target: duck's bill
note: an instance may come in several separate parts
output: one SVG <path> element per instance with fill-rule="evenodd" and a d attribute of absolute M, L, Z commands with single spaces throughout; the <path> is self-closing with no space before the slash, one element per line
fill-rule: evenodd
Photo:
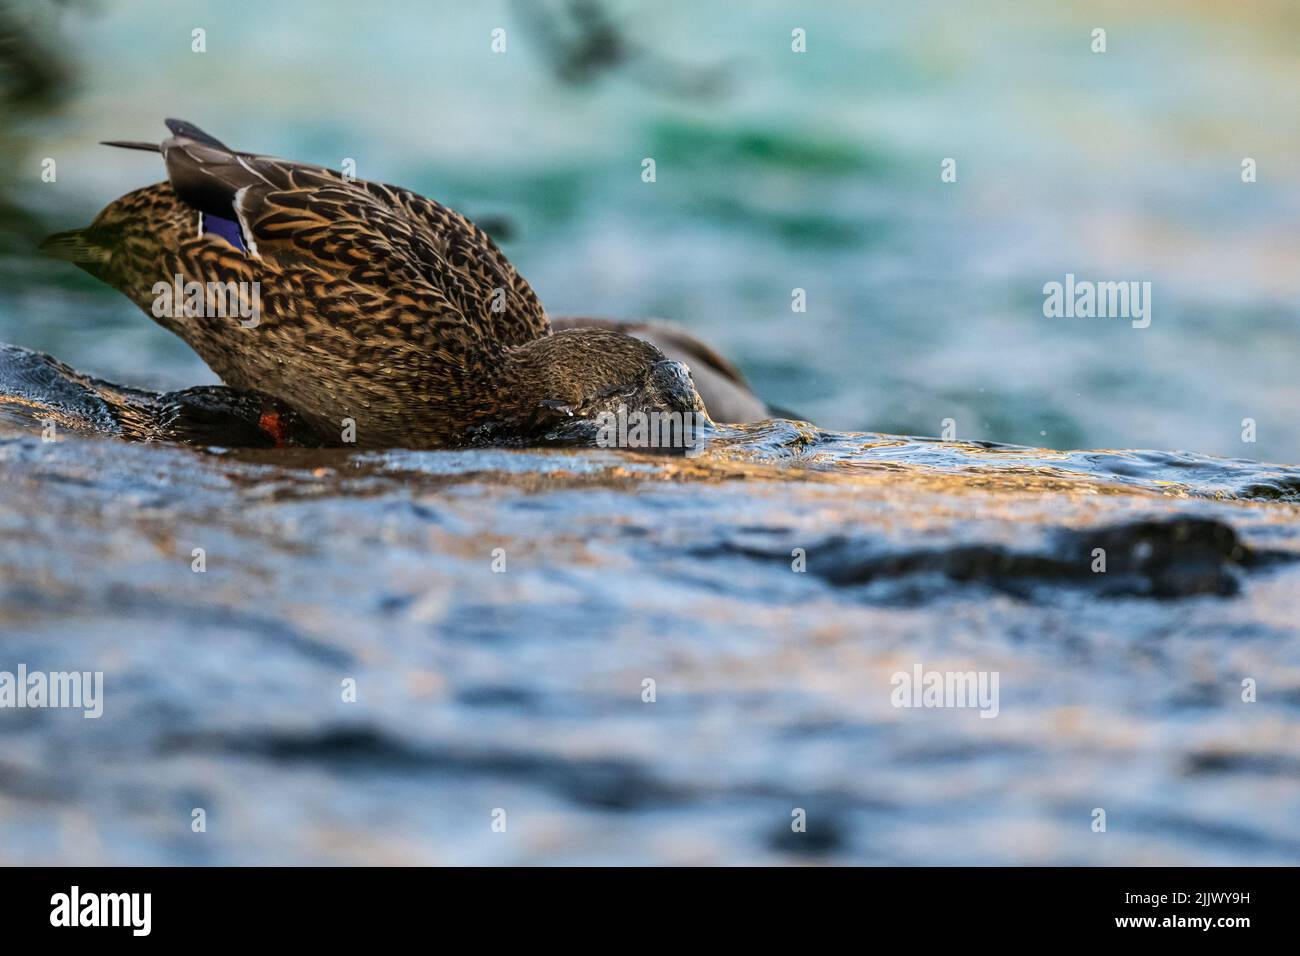
<path fill-rule="evenodd" d="M 56 233 L 46 238 L 37 248 L 45 256 L 80 264 L 99 261 L 105 257 L 104 250 L 90 242 L 83 230 L 72 230 L 64 232 Z"/>

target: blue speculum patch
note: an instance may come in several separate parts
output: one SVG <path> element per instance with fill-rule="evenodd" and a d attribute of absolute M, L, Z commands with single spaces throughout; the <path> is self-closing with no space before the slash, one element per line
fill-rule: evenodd
<path fill-rule="evenodd" d="M 247 248 L 242 236 L 240 227 L 237 222 L 209 214 L 203 214 L 201 228 L 203 232 L 214 234 L 222 238 L 236 248 L 246 252 Z"/>

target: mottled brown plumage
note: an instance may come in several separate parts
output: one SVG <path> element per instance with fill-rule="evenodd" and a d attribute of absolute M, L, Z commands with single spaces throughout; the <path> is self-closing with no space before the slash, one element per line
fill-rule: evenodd
<path fill-rule="evenodd" d="M 711 419 L 717 422 L 740 423 L 755 422 L 776 417 L 800 417 L 786 412 L 773 410 L 759 398 L 738 368 L 707 343 L 679 326 L 658 319 L 636 320 L 619 320 L 600 317 L 578 316 L 551 316 L 551 328 L 557 332 L 568 329 L 599 328 L 622 332 L 650 342 L 668 358 L 685 364 L 691 369 L 691 377 Z"/>
<path fill-rule="evenodd" d="M 87 229 L 52 236 L 42 248 L 75 263 L 119 290 L 194 348 L 223 381 L 235 388 L 269 395 L 299 413 L 326 440 L 343 434 L 349 421 L 355 422 L 355 442 L 367 446 L 442 447 L 487 440 L 526 440 L 617 403 L 645 411 L 701 411 L 686 370 L 640 339 L 607 330 L 590 329 L 552 334 L 546 314 L 533 291 L 482 229 L 450 209 L 401 187 L 349 179 L 322 167 L 233 151 L 188 123 L 168 120 L 173 135 L 160 146 L 170 180 L 132 192 L 109 205 Z M 248 298 L 255 282 L 260 307 L 255 324 L 230 315 L 172 315 L 158 308 L 160 283 L 172 286 L 177 275 L 185 282 L 238 284 Z M 237 220 L 239 237 L 225 238 L 201 226 L 219 220 Z M 149 149 L 151 144 L 116 144 Z"/>

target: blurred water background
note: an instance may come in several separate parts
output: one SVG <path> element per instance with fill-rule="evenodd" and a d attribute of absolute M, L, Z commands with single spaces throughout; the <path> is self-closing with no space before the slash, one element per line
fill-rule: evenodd
<path fill-rule="evenodd" d="M 657 315 L 687 325 L 736 361 L 766 399 L 831 428 L 936 435 L 951 417 L 960 436 L 1054 447 L 1150 447 L 1286 462 L 1300 461 L 1300 377 L 1296 373 L 1300 280 L 1300 6 L 1281 0 L 1239 5 L 1164 2 L 774 3 L 607 4 L 608 23 L 574 16 L 568 5 L 405 3 L 76 1 L 8 7 L 30 68 L 66 74 L 58 95 L 2 118 L 10 220 L 0 270 L 0 339 L 50 352 L 80 369 L 128 383 L 164 388 L 215 381 L 193 353 L 106 286 L 28 252 L 40 229 L 81 225 L 122 192 L 163 178 L 158 158 L 96 146 L 100 138 L 160 139 L 163 116 L 187 117 L 234 146 L 334 165 L 353 157 L 359 176 L 407 185 L 491 223 L 552 314 Z M 1141 330 L 1120 319 L 1045 319 L 1041 287 L 1069 273 L 1086 279 L 1153 282 L 1153 324 Z M 943 158 L 957 159 L 957 183 L 939 181 Z M 1107 53 L 1090 51 L 1092 28 L 1107 29 Z M 1242 158 L 1258 161 L 1258 182 L 1241 182 Z M 57 183 L 41 182 L 42 158 L 57 160 Z M 1242 443 L 1241 420 L 1256 419 L 1258 443 Z M 791 289 L 806 289 L 807 313 L 791 312 Z M 207 53 L 191 52 L 191 30 L 206 29 Z M 793 28 L 807 30 L 807 53 L 791 52 Z M 657 182 L 641 181 L 643 158 L 656 159 Z M 491 51 L 493 29 L 505 28 L 506 53 Z"/>

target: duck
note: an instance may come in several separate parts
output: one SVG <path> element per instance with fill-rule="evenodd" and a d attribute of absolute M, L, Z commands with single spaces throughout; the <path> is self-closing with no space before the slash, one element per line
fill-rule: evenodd
<path fill-rule="evenodd" d="M 694 385 L 710 418 L 716 422 L 743 424 L 765 421 L 776 417 L 799 418 L 796 414 L 772 406 L 759 397 L 738 367 L 707 342 L 671 321 L 657 318 L 623 319 L 581 315 L 558 315 L 551 318 L 552 329 L 557 330 L 598 328 L 622 332 L 647 341 L 673 360 L 682 362 L 690 369 Z"/>
<path fill-rule="evenodd" d="M 450 208 L 402 187 L 364 180 L 321 166 L 234 150 L 186 120 L 167 119 L 170 135 L 160 143 L 110 140 L 105 145 L 161 153 L 168 179 L 126 194 L 103 209 L 88 227 L 52 235 L 40 246 L 44 253 L 70 262 L 121 292 L 164 327 L 188 343 L 227 387 L 264 398 L 272 424 L 281 411 L 310 427 L 324 444 L 354 444 L 360 447 L 441 448 L 536 441 L 615 412 L 691 415 L 690 422 L 711 424 L 687 367 L 641 337 L 604 327 L 554 328 L 533 289 L 480 227 Z M 226 310 L 223 296 L 236 296 L 249 310 Z"/>

